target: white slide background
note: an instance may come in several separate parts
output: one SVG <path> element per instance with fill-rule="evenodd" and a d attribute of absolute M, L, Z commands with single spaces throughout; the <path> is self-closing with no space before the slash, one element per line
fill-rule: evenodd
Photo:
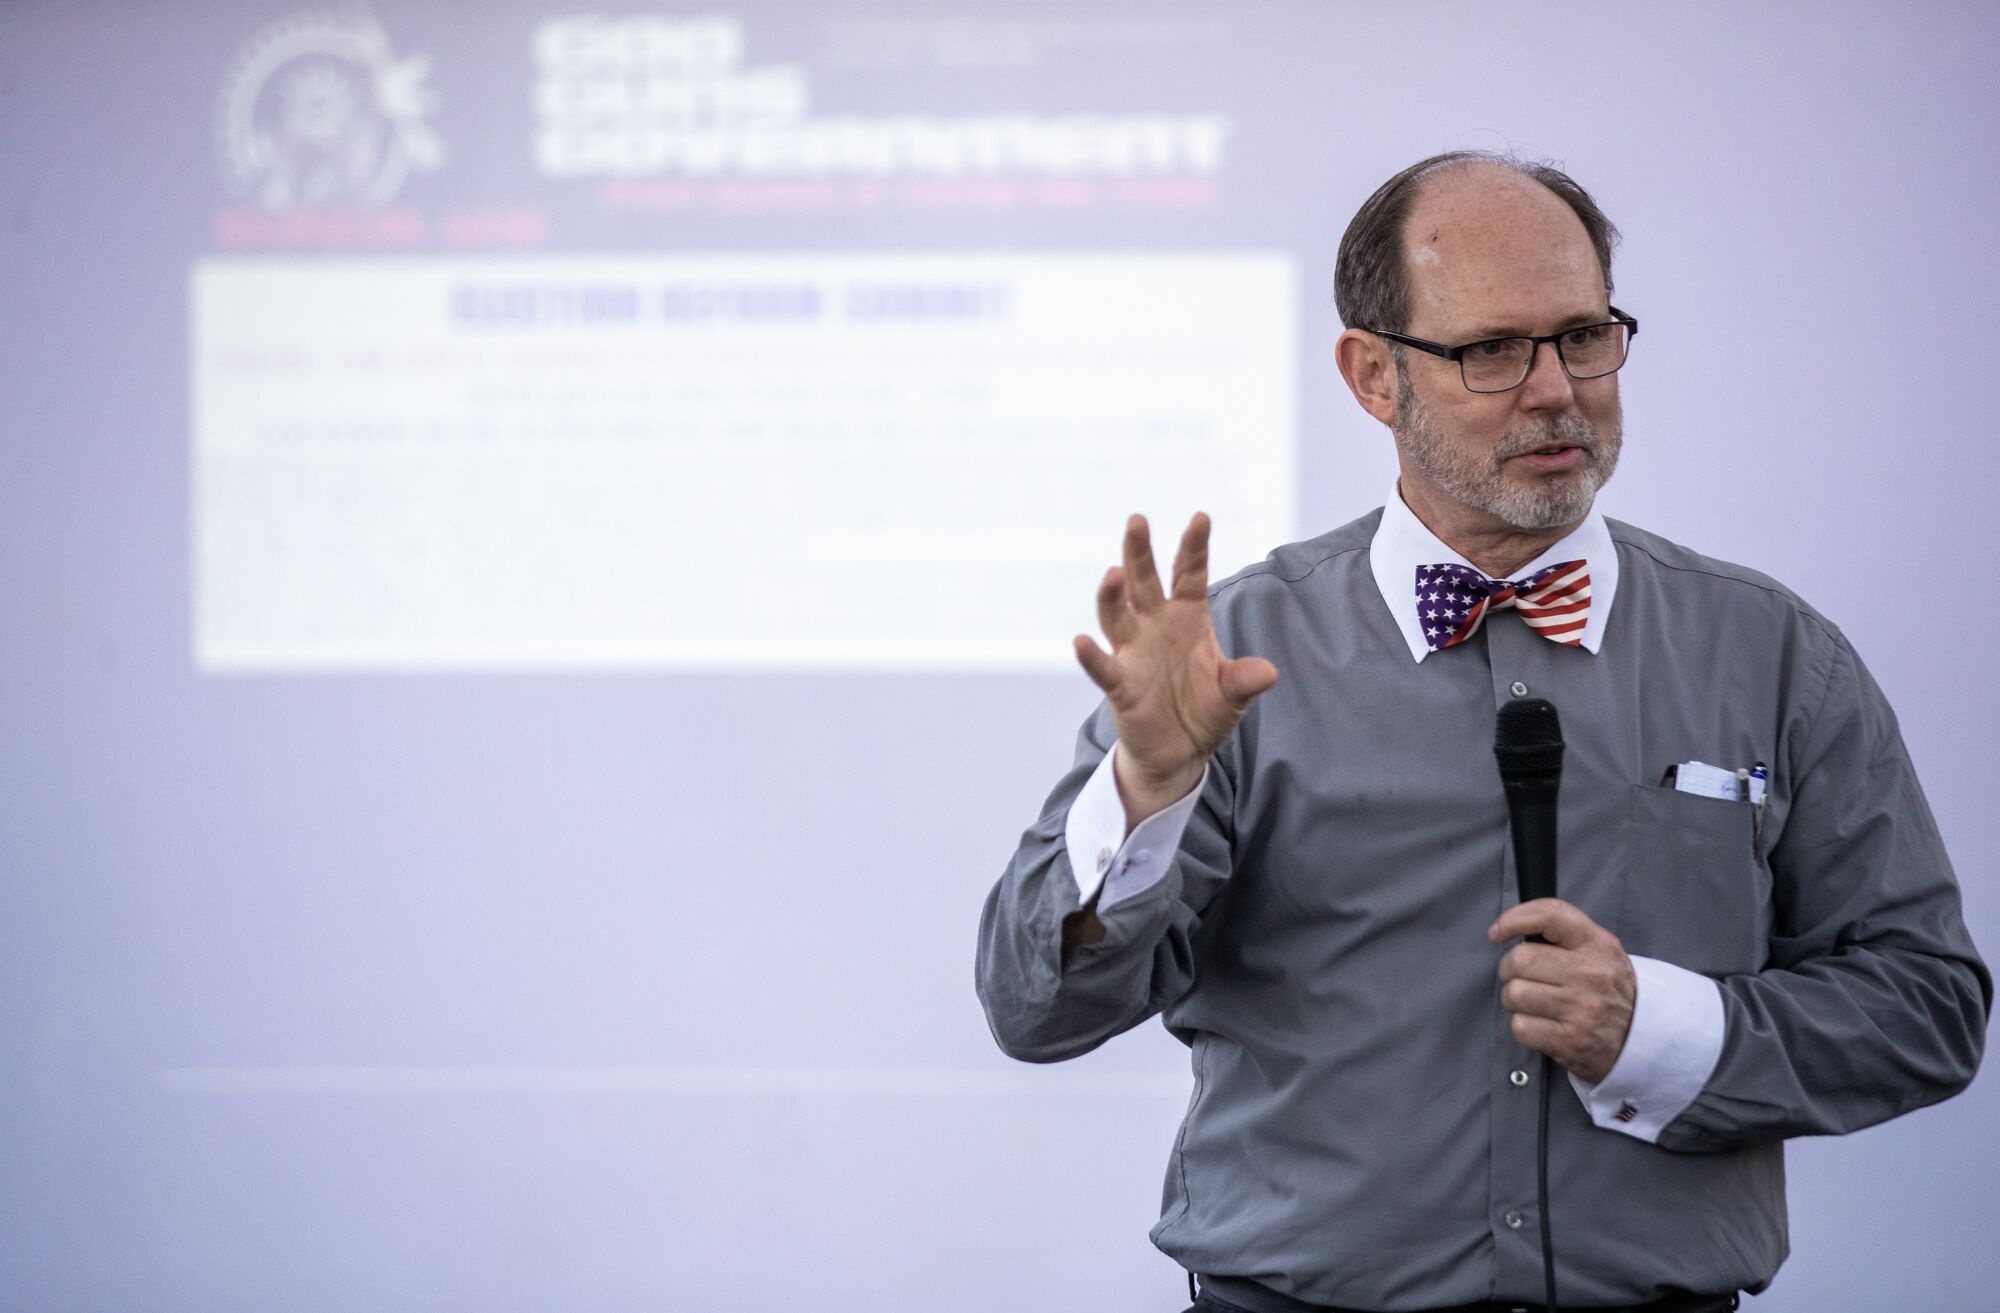
<path fill-rule="evenodd" d="M 1213 547 L 1218 578 L 1292 536 L 1296 299 L 1290 262 L 1273 256 L 968 256 L 310 262 L 246 259 L 198 266 L 192 285 L 197 662 L 214 669 L 714 667 L 1067 668 L 1069 635 L 1090 624 L 1104 532 L 1129 502 L 1179 523 L 1199 507 L 1226 528 Z"/>

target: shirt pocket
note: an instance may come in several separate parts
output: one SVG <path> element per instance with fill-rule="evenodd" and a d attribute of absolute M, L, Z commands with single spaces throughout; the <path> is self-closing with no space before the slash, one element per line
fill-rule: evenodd
<path fill-rule="evenodd" d="M 1758 971 L 1766 961 L 1769 924 L 1769 872 L 1758 857 L 1754 833 L 1755 809 L 1746 802 L 1710 798 L 1665 787 L 1631 785 L 1628 802 L 1623 859 L 1623 892 L 1617 932 L 1626 952 L 1657 959 L 1713 977 Z"/>

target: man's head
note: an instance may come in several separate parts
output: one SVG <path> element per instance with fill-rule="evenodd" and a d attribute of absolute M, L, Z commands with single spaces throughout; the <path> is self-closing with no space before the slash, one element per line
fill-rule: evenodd
<path fill-rule="evenodd" d="M 1462 151 L 1422 161 L 1384 184 L 1354 218 L 1341 244 L 1336 281 L 1337 305 L 1348 328 L 1339 345 L 1340 366 L 1358 400 L 1395 432 L 1401 462 L 1403 496 L 1442 537 L 1556 530 L 1580 521 L 1615 466 L 1622 438 L 1616 375 L 1581 380 L 1568 377 L 1551 343 L 1537 349 L 1526 379 L 1507 392 L 1473 392 L 1466 387 L 1458 363 L 1394 344 L 1380 330 L 1451 346 L 1506 336 L 1539 336 L 1609 320 L 1610 254 L 1617 232 L 1580 187 L 1555 169 Z"/>

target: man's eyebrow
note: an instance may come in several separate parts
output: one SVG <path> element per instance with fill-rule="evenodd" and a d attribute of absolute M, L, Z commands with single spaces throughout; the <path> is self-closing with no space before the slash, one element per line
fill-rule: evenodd
<path fill-rule="evenodd" d="M 1462 339 L 1467 342 L 1483 341 L 1500 338 L 1528 336 L 1533 335 L 1517 325 L 1505 324 L 1497 324 L 1477 327 L 1466 332 Z M 1608 313 L 1589 310 L 1572 314 L 1559 321 L 1553 331 L 1561 332 L 1569 328 L 1595 324 L 1614 322 Z"/>

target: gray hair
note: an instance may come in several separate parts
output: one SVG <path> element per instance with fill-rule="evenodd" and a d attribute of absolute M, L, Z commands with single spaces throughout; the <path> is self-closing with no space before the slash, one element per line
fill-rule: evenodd
<path fill-rule="evenodd" d="M 1438 154 L 1407 167 L 1383 184 L 1360 208 L 1346 230 L 1339 247 L 1335 279 L 1336 307 L 1345 327 L 1405 332 L 1411 296 L 1402 229 L 1425 181 L 1434 174 L 1476 163 L 1494 164 L 1537 181 L 1565 202 L 1581 221 L 1594 248 L 1608 297 L 1612 290 L 1612 249 L 1620 235 L 1586 190 L 1550 162 L 1522 160 L 1499 152 L 1464 150 Z"/>

